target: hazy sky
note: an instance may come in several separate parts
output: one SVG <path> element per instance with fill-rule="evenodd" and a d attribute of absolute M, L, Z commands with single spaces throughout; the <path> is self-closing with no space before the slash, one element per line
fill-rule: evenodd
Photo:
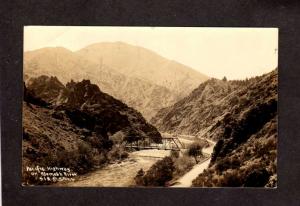
<path fill-rule="evenodd" d="M 26 26 L 24 29 L 24 50 L 26 51 L 38 49 L 44 47 L 52 47 L 61 46 L 73 51 L 78 50 L 90 44 L 100 42 L 109 42 L 122 41 L 127 43 L 144 47 L 150 49 L 163 56 L 189 66 L 198 71 L 212 77 L 221 78 L 225 76 L 229 79 L 241 79 L 262 74 L 271 71 L 277 67 L 278 59 L 278 29 L 274 28 L 215 28 L 193 27 L 69 27 L 63 26 L 59 27 L 55 26 Z"/>

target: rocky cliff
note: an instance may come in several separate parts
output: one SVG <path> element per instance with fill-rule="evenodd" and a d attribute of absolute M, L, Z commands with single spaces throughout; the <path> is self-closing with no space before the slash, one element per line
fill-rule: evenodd
<path fill-rule="evenodd" d="M 79 82 L 71 81 L 64 85 L 55 77 L 43 76 L 30 79 L 24 87 L 23 120 L 23 180 L 24 184 L 45 184 L 24 172 L 26 166 L 32 166 L 37 165 L 44 166 L 69 167 L 80 174 L 88 171 L 95 166 L 99 166 L 113 159 L 127 157 L 121 148 L 111 149 L 115 147 L 115 143 L 124 140 L 130 141 L 142 138 L 149 138 L 156 142 L 160 142 L 161 135 L 153 126 L 148 123 L 139 112 L 120 101 L 107 94 L 102 92 L 97 85 L 91 83 L 90 80 L 83 80 Z"/>

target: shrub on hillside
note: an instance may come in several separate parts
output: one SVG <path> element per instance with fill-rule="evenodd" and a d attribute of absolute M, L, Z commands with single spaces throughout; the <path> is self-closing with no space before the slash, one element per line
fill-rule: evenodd
<path fill-rule="evenodd" d="M 219 152 L 220 154 L 222 147 L 223 149 L 224 141 L 223 139 L 220 139 L 216 144 L 213 150 L 212 156 L 211 158 L 211 162 L 210 164 L 214 162 L 215 162 L 215 161 L 219 155 Z"/>
<path fill-rule="evenodd" d="M 218 175 L 213 172 L 213 170 L 209 169 L 208 170 L 204 170 L 204 172 L 199 175 L 194 181 L 193 179 L 193 186 L 200 187 L 239 187 L 243 186 L 243 177 L 242 173 L 238 170 L 233 170 L 226 172 L 222 175 Z"/>
<path fill-rule="evenodd" d="M 174 161 L 174 165 L 175 169 L 173 175 L 174 173 L 174 177 L 179 177 L 183 175 L 187 172 L 192 169 L 195 164 L 195 161 L 190 157 L 186 155 L 182 155 L 184 156 L 177 158 L 172 161 Z"/>
<path fill-rule="evenodd" d="M 195 179 L 193 180 L 192 185 L 192 186 L 197 187 L 212 187 L 217 185 L 213 185 L 212 180 L 213 174 L 212 170 L 208 169 L 206 169 L 202 172 L 204 173 L 199 174 L 199 176 Z"/>
<path fill-rule="evenodd" d="M 230 158 L 226 157 L 216 162 L 216 166 L 215 167 L 217 172 L 220 173 L 229 169 L 236 169 L 240 167 L 241 165 L 241 160 L 238 158 L 234 156 L 235 157 Z"/>
<path fill-rule="evenodd" d="M 137 173 L 134 179 L 137 186 L 143 186 L 144 185 L 144 181 L 143 177 L 145 174 L 145 173 L 142 168 L 137 172 Z"/>
<path fill-rule="evenodd" d="M 172 150 L 171 150 L 170 154 L 171 152 L 170 156 L 173 160 L 179 158 L 180 155 L 179 152 L 180 151 Z"/>
<path fill-rule="evenodd" d="M 218 186 L 221 187 L 241 187 L 243 184 L 243 179 L 238 170 L 234 170 L 230 172 L 226 172 L 223 177 L 220 181 Z"/>
<path fill-rule="evenodd" d="M 129 154 L 125 151 L 124 147 L 122 147 L 114 145 L 110 151 L 108 152 L 107 156 L 108 160 L 112 161 L 117 160 L 121 160 L 127 158 Z"/>
<path fill-rule="evenodd" d="M 153 165 L 151 167 L 147 172 L 142 178 L 142 180 L 139 180 L 139 184 L 141 184 L 144 186 L 165 186 L 167 182 L 171 180 L 173 176 L 173 172 L 175 168 L 171 157 L 166 157 L 159 161 L 158 161 Z"/>
<path fill-rule="evenodd" d="M 81 174 L 85 173 L 91 169 L 94 165 L 94 158 L 92 155 L 92 148 L 89 144 L 84 142 L 80 142 L 78 145 L 78 149 L 73 151 L 66 151 L 66 150 L 48 153 L 46 157 L 41 160 L 41 165 L 44 166 L 48 166 L 65 167 L 69 168 L 78 173 Z"/>
<path fill-rule="evenodd" d="M 71 108 L 73 109 L 68 108 L 65 112 L 68 117 L 71 121 L 72 123 L 81 128 L 86 128 L 90 130 L 94 130 L 96 124 L 96 120 L 94 116 L 91 115 L 87 112 L 76 109 Z"/>
<path fill-rule="evenodd" d="M 125 136 L 125 134 L 121 131 L 119 131 L 110 136 L 110 140 L 114 141 L 113 142 L 113 143 L 118 144 L 120 144 L 123 140 Z"/>
<path fill-rule="evenodd" d="M 94 148 L 96 148 L 100 151 L 107 151 L 111 149 L 113 145 L 113 141 L 107 138 L 103 137 L 99 135 L 97 137 L 95 136 L 88 137 L 86 141 Z"/>
<path fill-rule="evenodd" d="M 133 129 L 129 128 L 127 129 L 125 129 L 125 135 L 124 140 L 130 143 L 136 141 L 140 139 L 140 134 L 138 133 L 139 132 Z"/>
<path fill-rule="evenodd" d="M 270 175 L 266 169 L 259 169 L 252 171 L 246 178 L 244 186 L 247 187 L 262 187 L 266 185 L 269 181 Z"/>
<path fill-rule="evenodd" d="M 68 167 L 81 174 L 85 173 L 90 170 L 93 166 L 94 165 L 92 153 L 92 148 L 89 143 L 81 142 L 78 145 L 78 149 L 77 151 L 67 152 L 63 152 L 63 154 L 58 154 L 58 156 L 59 166 L 66 167 Z"/>
<path fill-rule="evenodd" d="M 241 144 L 247 141 L 250 137 L 252 135 L 256 133 L 261 130 L 263 126 L 273 118 L 275 117 L 277 110 L 277 100 L 273 99 L 265 103 L 259 103 L 253 107 L 243 114 L 243 118 L 238 121 L 230 121 L 231 118 L 227 115 L 225 116 L 223 121 L 225 125 L 226 129 L 224 129 L 223 135 L 225 139 L 219 141 L 216 145 L 213 152 L 212 157 L 212 163 L 214 163 L 219 157 L 223 157 L 227 154 L 231 152 L 235 149 Z M 261 150 L 260 155 L 268 151 L 266 150 Z M 269 143 L 269 147 L 276 144 Z"/>

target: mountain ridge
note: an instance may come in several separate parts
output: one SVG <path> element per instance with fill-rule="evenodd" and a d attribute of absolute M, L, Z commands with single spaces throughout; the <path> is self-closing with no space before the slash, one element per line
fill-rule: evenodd
<path fill-rule="evenodd" d="M 192 69 L 192 68 L 161 56 L 155 52 L 145 48 L 139 46 L 135 46 L 125 43 L 115 43 L 106 42 L 100 43 L 93 44 L 82 49 L 76 52 L 78 54 L 85 57 L 90 60 L 95 62 L 99 61 L 103 61 L 103 64 L 112 65 L 113 68 L 117 68 L 119 72 L 123 73 L 127 73 L 129 70 L 130 75 L 141 78 L 145 77 L 144 73 L 150 73 L 146 79 L 159 85 L 172 89 L 167 83 L 164 83 L 164 80 L 167 79 L 169 74 L 174 76 L 168 78 L 171 79 L 175 79 L 187 72 L 190 76 L 192 78 L 197 75 L 204 79 L 208 78 L 204 75 Z M 133 57 L 137 59 L 134 61 L 127 61 Z M 161 77 L 166 78 L 164 79 L 160 79 Z M 161 69 L 154 69 L 158 67 Z M 175 73 L 177 75 L 173 75 Z"/>
<path fill-rule="evenodd" d="M 194 70 L 172 60 L 168 60 L 149 50 L 141 47 L 137 47 L 124 43 L 122 47 L 122 52 L 117 51 L 118 45 L 110 44 L 106 45 L 114 45 L 106 49 L 94 48 L 90 55 L 86 53 L 86 47 L 75 52 L 60 47 L 56 48 L 48 48 L 31 51 L 24 53 L 24 75 L 25 83 L 31 77 L 37 77 L 41 75 L 56 76 L 65 84 L 72 79 L 77 82 L 84 78 L 89 79 L 96 83 L 105 92 L 110 94 L 142 112 L 143 115 L 149 120 L 159 109 L 170 105 L 186 95 L 186 92 L 191 90 L 207 78 L 205 75 L 199 74 Z M 152 55 L 140 55 L 146 52 Z M 164 98 L 163 102 L 157 101 Z M 92 48 L 87 45 L 87 49 Z M 102 58 L 102 52 L 105 57 Z"/>

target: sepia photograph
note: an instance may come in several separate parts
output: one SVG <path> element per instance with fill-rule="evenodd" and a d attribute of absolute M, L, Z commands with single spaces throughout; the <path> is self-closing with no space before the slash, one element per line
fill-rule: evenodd
<path fill-rule="evenodd" d="M 268 189 L 277 188 L 278 98 L 278 28 L 190 27 L 132 27 L 110 26 L 24 26 L 23 64 L 22 147 L 22 186 L 68 187 L 125 187 L 148 188 L 154 187 L 187 188 L 258 187 Z"/>

